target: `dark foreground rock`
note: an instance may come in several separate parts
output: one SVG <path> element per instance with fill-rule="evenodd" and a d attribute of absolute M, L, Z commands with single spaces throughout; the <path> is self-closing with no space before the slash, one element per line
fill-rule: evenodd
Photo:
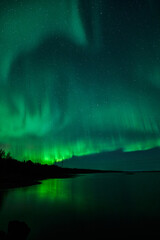
<path fill-rule="evenodd" d="M 4 231 L 0 231 L 0 240 L 26 240 L 30 232 L 30 228 L 28 226 L 25 222 L 20 222 L 22 221 L 13 220 L 15 221 L 10 221 L 8 225 L 8 231 L 6 234 Z"/>

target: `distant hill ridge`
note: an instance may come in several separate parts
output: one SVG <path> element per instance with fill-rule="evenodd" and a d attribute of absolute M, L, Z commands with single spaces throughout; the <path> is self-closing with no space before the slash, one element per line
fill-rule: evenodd
<path fill-rule="evenodd" d="M 90 169 L 110 170 L 117 171 L 126 171 L 130 170 L 137 171 L 159 171 L 160 169 L 160 148 L 154 148 L 148 150 L 138 151 L 124 152 L 124 151 L 120 149 L 116 151 L 104 152 L 82 156 L 74 156 L 70 159 L 64 160 L 63 165 L 65 167 L 85 168 L 85 169 L 89 168 Z M 60 167 L 63 163 L 57 163 Z"/>

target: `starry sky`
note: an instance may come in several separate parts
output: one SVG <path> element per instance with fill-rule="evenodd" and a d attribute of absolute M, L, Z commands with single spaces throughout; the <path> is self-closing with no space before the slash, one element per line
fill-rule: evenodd
<path fill-rule="evenodd" d="M 11 153 L 11 155 L 20 160 L 29 159 L 36 162 L 47 163 L 52 163 L 76 156 L 84 156 L 90 154 L 121 150 L 125 152 L 151 149 L 160 146 L 160 26 L 160 0 L 35 0 L 1 0 L 0 5 L 0 130 L 0 146 Z"/>

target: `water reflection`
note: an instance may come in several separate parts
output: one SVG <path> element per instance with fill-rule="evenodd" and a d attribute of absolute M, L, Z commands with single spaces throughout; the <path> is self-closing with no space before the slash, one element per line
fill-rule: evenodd
<path fill-rule="evenodd" d="M 45 199 L 47 198 L 48 201 L 53 201 L 51 202 L 58 201 L 65 201 L 63 202 L 69 201 L 71 200 L 73 193 L 72 189 L 72 185 L 69 179 L 69 181 L 66 180 L 65 182 L 63 179 L 54 179 L 52 180 L 47 180 L 43 181 L 43 185 L 42 183 L 38 188 L 38 198 Z"/>
<path fill-rule="evenodd" d="M 160 179 L 160 174 L 137 174 L 133 175 L 119 174 L 93 174 L 67 179 L 53 179 L 45 180 L 39 185 L 16 189 L 10 189 L 6 195 L 0 194 L 2 203 L 0 213 L 0 228 L 6 230 L 8 222 L 15 219 L 26 222 L 31 229 L 31 232 L 28 239 L 49 239 L 48 236 L 60 235 L 78 232 L 78 234 L 86 232 L 96 234 L 101 232 L 102 236 L 106 232 L 122 232 L 127 234 L 127 229 L 136 233 L 135 229 L 141 228 L 142 232 L 150 231 L 152 227 L 156 233 L 159 228 L 160 222 L 160 191 L 159 187 Z"/>
<path fill-rule="evenodd" d="M 2 208 L 5 197 L 5 195 L 8 193 L 5 191 L 0 191 L 0 211 L 1 209 Z"/>

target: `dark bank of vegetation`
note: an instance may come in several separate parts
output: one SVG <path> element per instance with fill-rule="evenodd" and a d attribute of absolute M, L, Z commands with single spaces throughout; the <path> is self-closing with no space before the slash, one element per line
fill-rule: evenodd
<path fill-rule="evenodd" d="M 74 169 L 70 168 L 63 168 L 53 164 L 53 165 L 42 164 L 38 163 L 33 163 L 31 160 L 27 161 L 21 162 L 11 157 L 10 153 L 6 154 L 4 150 L 0 148 L 0 189 L 3 188 L 21 187 L 40 183 L 40 179 L 41 180 L 49 178 L 61 178 L 72 177 L 78 174 L 90 173 L 103 172 L 99 170 Z"/>

